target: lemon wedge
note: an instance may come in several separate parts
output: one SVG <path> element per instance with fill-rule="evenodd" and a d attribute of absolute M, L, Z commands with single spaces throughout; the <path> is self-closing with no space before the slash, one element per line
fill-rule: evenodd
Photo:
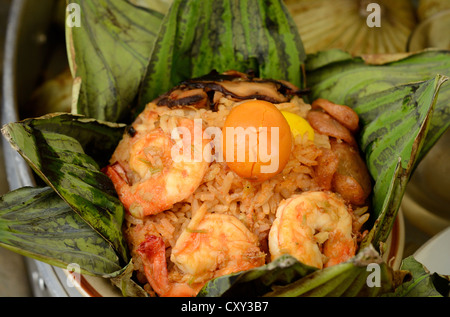
<path fill-rule="evenodd" d="M 301 135 L 304 136 L 307 132 L 308 138 L 309 140 L 314 141 L 314 131 L 313 129 L 308 122 L 308 121 L 303 118 L 302 117 L 291 112 L 285 111 L 281 111 L 281 112 L 287 121 L 290 127 L 293 136 L 295 139 L 297 135 Z"/>

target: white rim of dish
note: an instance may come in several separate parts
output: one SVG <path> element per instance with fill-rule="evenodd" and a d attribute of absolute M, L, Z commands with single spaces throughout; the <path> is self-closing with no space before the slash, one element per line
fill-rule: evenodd
<path fill-rule="evenodd" d="M 435 273 L 446 275 L 449 273 L 445 272 L 441 272 L 443 271 L 435 272 L 441 268 L 443 267 L 436 268 L 431 261 L 432 261 L 433 257 L 437 255 L 439 251 L 436 251 L 436 243 L 440 244 L 441 246 L 447 243 L 448 240 L 443 240 L 441 239 L 450 237 L 450 226 L 435 235 L 426 242 L 418 249 L 414 252 L 413 256 L 417 261 L 421 263 L 432 273 L 437 272 Z M 445 252 L 444 255 L 439 253 L 439 257 L 444 256 L 445 258 Z M 448 271 L 448 266 L 444 270 Z M 431 250 L 434 249 L 434 251 Z M 446 255 L 449 256 L 449 254 Z"/>

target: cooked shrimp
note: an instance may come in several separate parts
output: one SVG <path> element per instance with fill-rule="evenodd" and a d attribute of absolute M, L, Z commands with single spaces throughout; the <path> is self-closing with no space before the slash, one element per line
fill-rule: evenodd
<path fill-rule="evenodd" d="M 282 202 L 277 210 L 276 218 L 269 233 L 269 249 L 273 260 L 284 254 L 290 254 L 305 264 L 319 268 L 328 267 L 350 259 L 356 253 L 356 241 L 352 233 L 352 216 L 342 199 L 334 193 L 328 192 L 305 192 L 299 195 L 294 196 Z"/>
<path fill-rule="evenodd" d="M 188 118 L 169 115 L 167 121 L 171 123 L 175 129 L 186 128 L 189 134 L 185 133 L 179 141 L 183 143 L 175 148 L 176 143 L 172 136 L 171 131 L 164 131 L 161 127 L 161 116 L 153 111 L 144 111 L 132 126 L 133 134 L 126 134 L 113 155 L 111 161 L 111 165 L 107 166 L 104 171 L 111 179 L 121 201 L 128 212 L 138 218 L 159 213 L 170 208 L 176 203 L 190 196 L 200 184 L 209 164 L 209 159 L 203 155 L 211 152 L 203 151 L 210 141 L 202 138 L 201 144 L 194 144 L 194 121 Z M 196 152 L 202 154 L 199 159 L 195 159 Z M 183 159 L 187 154 L 192 155 L 187 159 Z"/>
<path fill-rule="evenodd" d="M 154 238 L 149 239 L 139 248 L 138 252 L 143 260 L 146 276 L 153 289 L 161 296 L 195 296 L 203 285 L 212 278 L 245 270 L 260 266 L 265 263 L 265 254 L 260 251 L 257 237 L 247 229 L 243 223 L 232 215 L 208 213 L 203 205 L 195 214 L 188 226 L 181 234 L 172 250 L 171 260 L 176 266 L 175 271 L 168 273 L 167 267 L 165 263 L 165 250 L 161 247 L 162 239 L 159 243 L 159 253 L 152 252 L 155 248 Z"/>
<path fill-rule="evenodd" d="M 207 279 L 244 270 L 263 265 L 265 261 L 265 254 L 261 252 L 258 246 L 258 238 L 238 219 L 231 215 L 211 213 L 207 213 L 206 208 L 201 207 L 196 213 L 190 222 L 188 226 L 181 235 L 172 251 L 171 260 L 184 272 L 200 278 Z"/>
<path fill-rule="evenodd" d="M 159 295 L 165 297 L 184 297 L 195 296 L 203 285 L 194 285 L 182 282 L 181 283 L 177 282 L 169 281 L 168 270 L 166 260 L 165 245 L 162 238 L 154 235 L 149 235 L 144 242 L 141 243 L 137 251 L 143 263 L 145 275 L 152 289 Z"/>

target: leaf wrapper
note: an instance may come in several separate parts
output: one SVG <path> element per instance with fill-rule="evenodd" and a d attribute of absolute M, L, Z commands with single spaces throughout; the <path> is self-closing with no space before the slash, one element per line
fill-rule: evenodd
<path fill-rule="evenodd" d="M 384 263 L 373 247 L 369 245 L 350 261 L 320 270 L 301 263 L 289 255 L 285 255 L 264 266 L 243 272 L 217 278 L 208 283 L 199 293 L 198 297 L 217 296 L 230 296 L 241 297 L 256 296 L 279 297 L 297 297 L 304 296 L 317 297 L 330 296 L 334 297 L 339 296 L 374 296 L 392 291 L 394 287 L 391 269 Z M 370 275 L 373 271 L 374 264 L 376 268 L 378 281 L 372 281 Z"/>
<path fill-rule="evenodd" d="M 442 134 L 450 125 L 450 109 L 448 102 L 450 95 L 450 86 L 444 84 L 449 78 L 440 74 L 447 73 L 450 66 L 450 54 L 446 51 L 426 51 L 421 53 L 396 55 L 381 60 L 371 57 L 370 61 L 373 65 L 367 64 L 363 58 L 354 58 L 344 52 L 337 50 L 331 50 L 309 56 L 306 64 L 309 84 L 312 91 L 312 99 L 319 97 L 352 107 L 359 114 L 361 130 L 358 141 L 360 149 L 364 153 L 366 163 L 375 182 L 372 197 L 372 230 L 361 246 L 366 246 L 371 243 L 377 248 L 387 240 L 397 214 L 408 181 L 418 163 Z"/>
<path fill-rule="evenodd" d="M 413 256 L 409 256 L 403 260 L 401 269 L 410 272 L 411 278 L 395 289 L 395 292 L 384 294 L 384 296 L 407 297 L 446 297 L 450 296 L 450 276 L 444 276 L 436 273 L 430 274 L 423 265 L 415 260 Z"/>
<path fill-rule="evenodd" d="M 229 70 L 245 71 L 254 70 L 259 77 L 287 80 L 300 88 L 304 86 L 303 65 L 305 58 L 303 46 L 295 25 L 282 1 L 277 0 L 259 1 L 252 0 L 234 1 L 196 0 L 192 1 L 176 0 L 172 5 L 162 24 L 160 33 L 155 44 L 139 96 L 139 106 L 141 110 L 145 105 L 184 80 L 202 76 L 214 69 L 220 73 Z"/>
<path fill-rule="evenodd" d="M 63 268 L 74 263 L 80 266 L 81 273 L 86 274 L 104 276 L 114 276 L 121 268 L 120 260 L 111 245 L 106 241 L 72 210 L 70 206 L 59 197 L 51 187 L 40 188 L 24 187 L 3 195 L 0 202 L 0 245 L 26 256 Z"/>
<path fill-rule="evenodd" d="M 102 123 L 96 120 L 68 114 L 54 114 L 35 119 L 28 119 L 21 122 L 8 124 L 1 130 L 11 144 L 24 158 L 37 174 L 63 198 L 87 223 L 110 243 L 123 261 L 128 262 L 127 249 L 122 236 L 121 228 L 125 211 L 117 196 L 112 182 L 100 169 L 107 161 L 115 147 L 122 137 L 124 129 L 123 125 Z"/>
<path fill-rule="evenodd" d="M 67 50 L 72 73 L 75 80 L 74 85 L 74 96 L 73 113 L 81 114 L 96 119 L 113 122 L 125 122 L 129 119 L 131 108 L 147 66 L 149 57 L 163 17 L 161 13 L 151 10 L 144 9 L 133 5 L 127 1 L 97 0 L 69 0 L 69 4 L 78 4 L 80 9 L 80 27 L 66 27 Z"/>
<path fill-rule="evenodd" d="M 401 54 L 367 55 L 362 57 L 353 57 L 349 54 L 339 50 L 330 50 L 308 55 L 305 65 L 307 70 L 308 87 L 312 90 L 311 100 L 319 97 L 329 99 L 336 103 L 345 104 L 353 108 L 360 103 L 359 99 L 380 92 L 400 86 L 432 79 L 439 74 L 446 77 L 450 77 L 450 51 L 434 50 L 426 50 L 421 52 Z M 450 109 L 449 105 L 450 95 L 450 84 L 445 84 L 440 89 L 439 94 L 424 145 L 419 154 L 418 161 L 422 159 L 439 138 L 450 126 Z"/>

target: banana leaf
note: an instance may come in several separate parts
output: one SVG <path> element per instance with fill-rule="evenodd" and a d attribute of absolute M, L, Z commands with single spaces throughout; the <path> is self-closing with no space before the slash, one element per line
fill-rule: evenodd
<path fill-rule="evenodd" d="M 223 72 L 231 69 L 244 72 L 252 70 L 260 77 L 287 80 L 301 88 L 304 87 L 303 64 L 306 57 L 296 26 L 282 1 L 275 0 L 263 1 L 252 0 L 234 1 L 229 0 L 221 1 L 210 0 L 196 1 L 176 0 L 172 5 L 162 24 L 139 95 L 139 105 L 141 110 L 146 104 L 184 80 L 205 75 L 212 70 Z"/>
<path fill-rule="evenodd" d="M 73 99 L 73 113 L 82 114 L 92 118 L 113 122 L 125 122 L 130 116 L 130 111 L 140 83 L 145 72 L 149 57 L 162 20 L 164 15 L 156 11 L 135 6 L 127 1 L 97 0 L 69 0 L 68 4 L 79 4 L 80 27 L 66 27 L 66 36 L 67 52 L 74 82 Z"/>
<path fill-rule="evenodd" d="M 38 175 L 62 197 L 73 209 L 83 219 L 112 246 L 124 264 L 129 262 L 126 245 L 123 240 L 121 228 L 124 215 L 124 209 L 118 198 L 113 185 L 109 178 L 100 170 L 106 163 L 123 135 L 124 129 L 123 125 L 104 123 L 81 116 L 66 114 L 54 114 L 5 125 L 1 131 L 10 143 L 22 156 Z"/>
<path fill-rule="evenodd" d="M 57 195 L 53 189 L 49 187 L 40 188 L 24 187 L 10 192 L 3 196 L 0 202 L 0 245 L 18 253 L 65 269 L 70 264 L 75 263 L 80 266 L 81 273 L 85 274 L 105 276 L 112 276 L 123 267 L 115 251 L 107 241 L 88 225 L 78 214 L 74 213 L 71 207 Z"/>

